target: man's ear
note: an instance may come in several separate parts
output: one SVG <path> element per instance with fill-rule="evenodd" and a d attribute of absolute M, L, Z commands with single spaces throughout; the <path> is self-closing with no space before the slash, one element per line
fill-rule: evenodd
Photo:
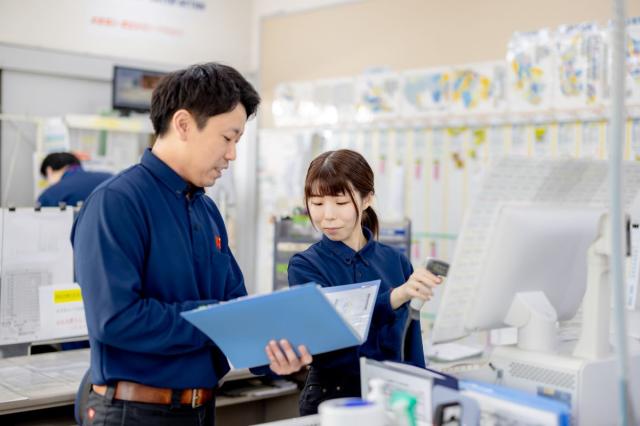
<path fill-rule="evenodd" d="M 185 109 L 180 109 L 173 114 L 172 118 L 171 125 L 173 129 L 176 133 L 179 139 L 184 141 L 187 140 L 189 132 L 192 130 L 194 123 L 193 116 Z"/>
<path fill-rule="evenodd" d="M 44 178 L 47 182 L 51 183 L 51 181 L 52 175 L 54 171 L 52 167 L 51 166 L 47 166 L 45 169 L 45 173 Z"/>

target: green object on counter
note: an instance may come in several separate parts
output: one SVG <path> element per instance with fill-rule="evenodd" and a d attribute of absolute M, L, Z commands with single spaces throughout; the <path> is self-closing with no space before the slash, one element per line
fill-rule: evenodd
<path fill-rule="evenodd" d="M 395 420 L 397 425 L 408 426 L 417 426 L 416 412 L 417 398 L 412 394 L 402 391 L 394 390 L 391 395 L 390 401 L 390 405 L 396 418 Z"/>

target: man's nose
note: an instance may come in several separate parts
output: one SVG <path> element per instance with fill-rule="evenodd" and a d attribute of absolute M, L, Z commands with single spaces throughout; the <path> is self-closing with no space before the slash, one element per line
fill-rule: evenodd
<path fill-rule="evenodd" d="M 225 154 L 225 159 L 227 159 L 229 161 L 234 161 L 236 158 L 236 145 L 235 143 L 231 143 L 228 148 Z"/>

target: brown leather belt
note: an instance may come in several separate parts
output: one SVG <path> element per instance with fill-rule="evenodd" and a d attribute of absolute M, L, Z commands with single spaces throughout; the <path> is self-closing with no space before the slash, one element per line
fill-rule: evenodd
<path fill-rule="evenodd" d="M 132 382 L 122 381 L 118 381 L 115 387 L 115 391 L 114 398 L 120 400 L 155 404 L 170 405 L 172 401 L 172 389 L 164 388 L 158 388 Z M 180 392 L 180 403 L 190 405 L 193 409 L 205 404 L 213 399 L 214 393 L 212 389 L 185 389 Z M 107 385 L 93 385 L 92 386 L 93 391 L 100 395 L 104 396 L 107 391 Z"/>

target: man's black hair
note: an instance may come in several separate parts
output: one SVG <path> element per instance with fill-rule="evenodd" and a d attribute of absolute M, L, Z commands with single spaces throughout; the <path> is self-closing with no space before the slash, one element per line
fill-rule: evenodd
<path fill-rule="evenodd" d="M 42 162 L 40 168 L 40 172 L 42 176 L 46 178 L 46 171 L 47 167 L 51 167 L 55 171 L 59 170 L 67 166 L 77 165 L 81 164 L 79 159 L 73 154 L 66 152 L 59 152 L 57 153 L 51 153 L 46 156 Z"/>
<path fill-rule="evenodd" d="M 180 109 L 187 109 L 194 117 L 199 129 L 203 128 L 210 117 L 232 111 L 239 104 L 243 104 L 248 118 L 255 114 L 261 98 L 253 87 L 238 71 L 231 67 L 217 63 L 206 63 L 194 65 L 182 70 L 171 73 L 164 77 L 153 91 L 150 112 L 150 116 L 156 136 L 161 136 L 166 133 L 174 113 Z"/>

